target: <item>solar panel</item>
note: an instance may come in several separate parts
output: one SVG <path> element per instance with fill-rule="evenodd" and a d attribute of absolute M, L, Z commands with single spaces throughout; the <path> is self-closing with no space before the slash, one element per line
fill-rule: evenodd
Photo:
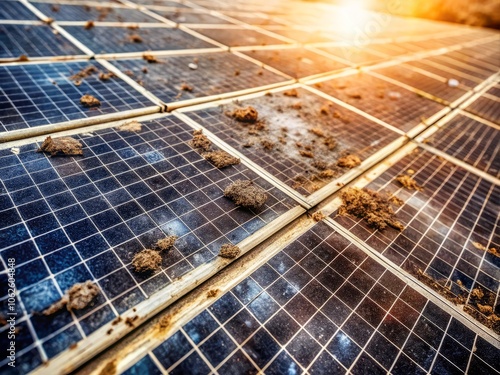
<path fill-rule="evenodd" d="M 15 312 L 16 373 L 117 373 L 121 374 L 350 373 L 497 373 L 500 276 L 498 216 L 499 176 L 499 36 L 493 30 L 360 10 L 348 13 L 343 7 L 315 2 L 268 0 L 147 0 L 91 1 L 5 0 L 0 3 L 0 275 L 0 346 L 7 348 L 9 310 Z M 352 186 L 390 193 L 396 218 L 405 228 L 377 230 L 358 217 L 338 213 Z M 269 196 L 261 208 L 245 209 L 223 195 L 225 189 L 236 180 L 250 180 Z M 62 309 L 50 315 L 41 312 L 68 294 L 76 282 L 94 281 L 100 291 L 83 309 Z M 173 248 L 160 254 L 161 264 L 152 273 L 139 273 L 133 256 L 169 235 L 178 236 Z M 83 145 L 83 156 L 52 157 L 36 151 L 47 137 L 71 136 Z M 240 163 L 218 170 L 192 142 L 194 130 L 202 131 L 214 148 L 240 159 Z M 235 260 L 217 256 L 223 244 L 236 244 L 242 252 Z M 11 259 L 15 259 L 15 307 L 8 288 Z M 8 357 L 0 359 L 0 372 L 12 373 Z M 99 100 L 100 106 L 80 102 L 85 93 Z"/>

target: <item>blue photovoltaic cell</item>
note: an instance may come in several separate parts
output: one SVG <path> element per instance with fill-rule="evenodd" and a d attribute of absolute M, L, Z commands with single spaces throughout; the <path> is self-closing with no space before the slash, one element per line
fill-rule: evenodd
<path fill-rule="evenodd" d="M 130 28 L 96 26 L 90 29 L 85 29 L 84 26 L 63 26 L 68 32 L 96 54 L 109 53 L 154 51 L 208 48 L 217 48 L 216 46 L 193 36 L 179 29 L 166 27 L 152 28 L 142 27 L 138 29 L 128 29 Z"/>
<path fill-rule="evenodd" d="M 59 34 L 55 34 L 53 29 L 49 26 L 43 25 L 0 24 L 0 58 L 16 58 L 22 55 L 29 57 L 40 57 L 78 55 L 83 55 L 83 52 Z"/>
<path fill-rule="evenodd" d="M 470 292 L 475 288 L 492 295 L 493 301 L 497 301 L 500 284 L 500 258 L 484 250 L 492 248 L 498 249 L 500 244 L 500 233 L 498 225 L 498 197 L 500 193 L 500 187 L 427 151 L 419 149 L 403 158 L 369 184 L 367 188 L 378 191 L 388 191 L 406 202 L 396 211 L 396 217 L 405 227 L 402 232 L 391 228 L 380 231 L 369 228 L 365 222 L 354 217 L 332 215 L 335 220 L 387 259 L 411 274 L 419 276 L 418 269 L 429 275 L 433 279 L 451 286 L 451 292 L 456 295 Z M 409 169 L 414 171 L 412 177 L 424 190 L 418 191 L 405 189 L 394 179 L 399 175 L 405 174 Z M 494 307 L 499 302 L 493 302 Z"/>
<path fill-rule="evenodd" d="M 115 60 L 110 62 L 124 72 L 132 72 L 134 78 L 138 81 L 150 92 L 166 103 L 182 100 L 220 94 L 283 82 L 286 78 L 264 69 L 259 66 L 228 52 L 177 56 L 165 56 L 157 57 L 158 63 L 148 64 L 144 59 L 122 60 Z M 188 68 L 196 60 L 197 70 Z"/>
<path fill-rule="evenodd" d="M 136 9 L 114 7 L 103 5 L 96 6 L 92 5 L 53 4 L 49 3 L 33 3 L 33 5 L 45 15 L 52 18 L 57 21 L 89 21 L 91 20 L 95 22 L 133 22 L 137 23 L 156 22 L 161 22 L 154 18 Z"/>
<path fill-rule="evenodd" d="M 32 12 L 23 4 L 17 1 L 2 1 L 0 4 L 0 20 L 39 20 L 37 16 Z"/>
<path fill-rule="evenodd" d="M 87 67 L 92 66 L 104 73 L 108 71 L 96 62 L 81 61 L 73 62 L 46 64 L 28 64 L 12 66 L 0 66 L 0 131 L 2 132 L 56 123 L 123 111 L 148 107 L 155 104 L 129 86 L 119 78 L 113 77 L 105 81 L 100 80 L 97 72 L 81 80 L 81 84 L 77 85 L 69 78 Z M 89 108 L 83 106 L 80 102 L 80 98 L 86 94 L 91 94 L 102 102 L 99 107 Z"/>
<path fill-rule="evenodd" d="M 289 245 L 155 348 L 128 370 L 124 374 L 138 374 L 141 369 L 156 373 L 160 371 L 151 358 L 170 374 L 192 373 L 196 368 L 196 374 L 256 374 L 260 372 L 267 374 L 386 374 L 464 373 L 468 369 L 469 373 L 494 373 L 500 351 L 441 308 L 429 300 L 325 224 L 321 222 Z"/>
<path fill-rule="evenodd" d="M 2 218 L 0 231 L 1 255 L 5 262 L 13 256 L 16 260 L 16 284 L 18 291 L 18 325 L 30 325 L 18 339 L 17 348 L 20 362 L 28 351 L 41 345 L 47 356 L 52 357 L 166 286 L 174 279 L 214 258 L 223 243 L 238 243 L 295 206 L 292 200 L 242 164 L 219 170 L 193 150 L 187 143 L 192 137 L 190 128 L 174 117 L 168 117 L 145 123 L 140 133 L 121 132 L 114 129 L 99 130 L 94 136 L 76 136 L 83 145 L 84 157 L 50 157 L 36 152 L 38 144 L 23 145 L 19 156 L 2 150 L 0 160 L 0 214 Z M 49 317 L 36 314 L 50 306 L 73 284 L 94 279 L 102 290 L 92 306 L 73 312 L 61 311 Z M 166 235 L 178 235 L 174 250 L 169 250 L 160 270 L 152 275 L 142 275 L 132 271 L 131 260 L 138 251 L 151 246 Z M 269 197 L 264 207 L 256 211 L 240 208 L 223 195 L 223 189 L 236 179 L 250 179 L 267 191 Z M 6 289 L 1 289 L 0 306 L 6 308 Z M 6 286 L 6 274 L 2 272 L 0 280 Z"/>

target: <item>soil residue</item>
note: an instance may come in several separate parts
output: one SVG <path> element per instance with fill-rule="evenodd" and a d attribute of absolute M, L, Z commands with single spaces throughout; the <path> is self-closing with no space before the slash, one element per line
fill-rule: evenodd
<path fill-rule="evenodd" d="M 89 30 L 93 28 L 95 26 L 94 21 L 90 20 L 86 22 L 84 26 L 84 29 Z"/>
<path fill-rule="evenodd" d="M 237 121 L 245 123 L 250 123 L 252 124 L 257 122 L 258 118 L 258 112 L 254 107 L 250 106 L 243 108 L 237 108 L 232 111 L 233 112 L 229 112 L 226 114 L 233 118 Z"/>
<path fill-rule="evenodd" d="M 419 185 L 418 184 L 413 178 L 408 175 L 399 175 L 396 179 L 402 186 L 410 190 L 414 190 L 421 191 L 423 190 L 423 187 Z"/>
<path fill-rule="evenodd" d="M 220 290 L 218 289 L 211 289 L 213 290 L 209 290 L 206 295 L 207 295 L 207 298 L 213 298 L 217 296 L 219 294 Z"/>
<path fill-rule="evenodd" d="M 495 248 L 491 247 L 492 248 L 487 248 L 487 247 L 478 242 L 472 242 L 472 244 L 475 248 L 480 250 L 485 251 L 497 257 L 500 257 L 500 251 Z"/>
<path fill-rule="evenodd" d="M 98 375 L 113 375 L 117 374 L 117 361 L 115 360 L 108 362 Z"/>
<path fill-rule="evenodd" d="M 47 316 L 55 313 L 66 307 L 68 311 L 77 310 L 83 309 L 88 306 L 99 293 L 99 287 L 91 281 L 89 279 L 87 282 L 74 284 L 65 294 L 60 300 L 56 302 L 47 309 L 42 312 L 42 314 Z"/>
<path fill-rule="evenodd" d="M 326 218 L 326 216 L 320 211 L 316 211 L 318 212 L 313 213 L 311 217 L 316 222 L 318 222 Z"/>
<path fill-rule="evenodd" d="M 238 205 L 247 208 L 253 209 L 257 209 L 263 206 L 266 201 L 268 197 L 267 193 L 261 188 L 255 185 L 253 181 L 247 180 L 237 180 L 226 188 L 224 191 L 224 196 L 234 201 Z"/>
<path fill-rule="evenodd" d="M 85 95 L 81 97 L 80 102 L 83 106 L 91 108 L 93 107 L 97 107 L 101 105 L 101 103 L 98 99 L 91 95 L 87 94 L 85 94 Z"/>
<path fill-rule="evenodd" d="M 142 43 L 143 41 L 142 37 L 140 35 L 136 34 L 132 34 L 127 37 L 127 41 L 133 43 Z"/>
<path fill-rule="evenodd" d="M 203 157 L 210 162 L 220 169 L 232 165 L 236 165 L 240 163 L 240 159 L 231 155 L 223 150 L 216 150 L 218 151 L 213 151 L 202 154 Z"/>
<path fill-rule="evenodd" d="M 158 63 L 158 59 L 155 56 L 148 53 L 144 53 L 143 55 L 143 59 L 149 63 Z"/>
<path fill-rule="evenodd" d="M 117 129 L 121 131 L 134 132 L 140 132 L 142 129 L 142 125 L 140 122 L 136 121 L 132 121 L 130 122 L 129 122 L 117 127 Z"/>
<path fill-rule="evenodd" d="M 52 138 L 49 135 L 44 141 L 41 146 L 36 152 L 44 152 L 50 154 L 50 156 L 68 156 L 83 155 L 82 144 L 74 138 L 68 137 Z"/>
<path fill-rule="evenodd" d="M 337 162 L 337 166 L 345 168 L 351 169 L 361 164 L 361 160 L 358 156 L 353 154 L 349 154 L 349 155 L 339 158 Z"/>
<path fill-rule="evenodd" d="M 342 205 L 338 211 L 339 215 L 350 215 L 364 219 L 369 226 L 379 230 L 384 230 L 389 226 L 402 231 L 405 227 L 395 217 L 395 213 L 391 205 L 401 205 L 401 201 L 388 194 L 378 192 L 368 189 L 348 188 L 340 194 L 343 201 Z"/>
<path fill-rule="evenodd" d="M 160 267 L 162 262 L 162 258 L 158 251 L 153 250 L 149 249 L 145 249 L 140 252 L 136 254 L 132 260 L 132 266 L 136 272 L 141 273 L 151 273 L 157 271 Z"/>
<path fill-rule="evenodd" d="M 289 90 L 285 91 L 284 90 L 283 95 L 290 97 L 298 97 L 298 91 L 295 89 L 291 89 Z"/>
<path fill-rule="evenodd" d="M 193 138 L 189 144 L 199 152 L 209 152 L 211 149 L 212 142 L 203 134 L 203 130 L 199 129 L 201 130 L 197 130 L 193 131 Z"/>
<path fill-rule="evenodd" d="M 218 256 L 229 259 L 233 259 L 237 257 L 241 252 L 241 250 L 238 246 L 230 244 L 223 244 L 220 249 L 219 252 Z"/>
<path fill-rule="evenodd" d="M 161 239 L 157 241 L 155 247 L 160 251 L 167 251 L 171 249 L 174 245 L 175 242 L 178 238 L 178 236 L 172 235 L 165 238 Z"/>

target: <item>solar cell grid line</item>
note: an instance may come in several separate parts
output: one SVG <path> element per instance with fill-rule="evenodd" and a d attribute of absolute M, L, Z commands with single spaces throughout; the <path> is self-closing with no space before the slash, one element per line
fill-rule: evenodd
<path fill-rule="evenodd" d="M 140 134 L 128 134 L 112 129 L 101 130 L 91 137 L 77 137 L 84 145 L 85 157 L 78 160 L 50 159 L 40 154 L 33 154 L 33 145 L 23 146 L 18 156 L 7 150 L 1 151 L 6 167 L 2 172 L 3 211 L 10 218 L 0 233 L 5 246 L 1 257 L 9 257 L 20 243 L 39 251 L 38 255 L 26 254 L 27 259 L 18 265 L 21 274 L 34 276 L 19 277 L 20 299 L 28 312 L 43 310 L 73 284 L 89 279 L 97 281 L 107 304 L 103 307 L 102 298 L 96 301 L 97 306 L 77 314 L 77 326 L 66 321 L 62 326 L 58 323 L 66 314 L 61 313 L 54 320 L 36 314 L 29 316 L 39 340 L 35 345 L 42 345 L 50 358 L 68 347 L 71 343 L 85 337 L 149 297 L 148 305 L 154 305 L 152 295 L 159 290 L 173 284 L 172 280 L 216 257 L 220 245 L 225 242 L 240 242 L 279 217 L 286 224 L 285 216 L 292 214 L 294 204 L 290 199 L 242 165 L 220 172 L 190 149 L 185 142 L 191 138 L 190 128 L 171 116 L 144 124 Z M 264 209 L 253 213 L 237 208 L 216 192 L 231 181 L 244 177 L 252 179 L 271 196 Z M 130 263 L 135 252 L 150 246 L 165 233 L 179 235 L 179 239 L 159 272 L 148 277 L 133 272 Z M 77 340 L 71 332 L 81 326 L 85 334 Z M 13 213 L 11 200 L 19 209 L 17 216 Z M 215 227 L 225 228 L 224 235 Z M 54 291 L 58 284 L 60 292 Z"/>
<path fill-rule="evenodd" d="M 182 102 L 197 98 L 209 101 L 208 97 L 229 94 L 236 96 L 239 92 L 251 90 L 261 90 L 265 87 L 271 87 L 276 84 L 289 81 L 288 79 L 228 52 L 216 52 L 218 53 L 195 54 L 172 56 L 156 56 L 157 63 L 148 63 L 144 58 L 124 60 L 110 60 L 110 63 L 121 71 L 126 72 L 146 89 L 165 103 Z"/>
<path fill-rule="evenodd" d="M 425 142 L 425 146 L 430 147 L 446 153 L 455 158 L 462 160 L 480 170 L 488 173 L 498 179 L 500 176 L 500 161 L 498 157 L 500 140 L 499 127 L 491 123 L 485 121 L 478 117 L 472 117 L 466 112 L 457 112 L 455 116 L 451 119 L 442 124 L 432 127 L 417 138 L 418 142 Z"/>
<path fill-rule="evenodd" d="M 234 21 L 229 17 L 213 11 L 206 11 L 202 9 L 164 9 L 150 8 L 150 10 L 164 17 L 177 24 L 190 24 L 199 25 L 208 24 L 219 25 L 241 23 L 235 19 Z"/>
<path fill-rule="evenodd" d="M 81 56 L 85 53 L 71 43 L 60 34 L 55 34 L 50 26 L 41 23 L 25 24 L 0 24 L 0 60 L 19 59 L 23 54 L 29 58 L 69 56 Z"/>
<path fill-rule="evenodd" d="M 34 20 L 32 21 L 38 20 L 38 17 L 34 14 L 20 2 L 16 1 L 4 1 L 0 3 L 0 20 Z"/>
<path fill-rule="evenodd" d="M 381 61 L 385 59 L 384 55 L 375 51 L 371 51 L 363 47 L 359 48 L 355 47 L 344 46 L 340 47 L 320 47 L 321 50 L 338 58 L 340 61 L 349 63 L 351 65 L 356 66 L 360 65 L 373 64 Z"/>
<path fill-rule="evenodd" d="M 499 293 L 499 280 L 497 258 L 480 247 L 497 247 L 498 238 L 495 234 L 498 230 L 495 209 L 495 196 L 499 196 L 498 186 L 481 178 L 462 168 L 440 159 L 427 150 L 417 149 L 418 153 L 410 153 L 394 164 L 370 183 L 363 186 L 376 191 L 388 191 L 405 201 L 403 206 L 397 210 L 396 217 L 406 227 L 400 235 L 396 230 L 375 231 L 360 220 L 353 217 L 330 215 L 335 222 L 394 265 L 418 278 L 420 272 L 424 272 L 433 280 L 449 285 L 451 293 L 458 296 L 462 292 L 470 293 L 475 287 L 495 296 Z M 416 172 L 411 176 L 424 188 L 419 192 L 406 191 L 393 179 L 411 169 Z"/>
<path fill-rule="evenodd" d="M 154 106 L 147 98 L 133 91 L 118 79 L 112 77 L 106 81 L 99 80 L 99 71 L 105 72 L 102 66 L 95 62 L 80 61 L 76 62 L 6 65 L 0 66 L 1 85 L 0 89 L 3 106 L 0 120 L 2 127 L 2 132 L 14 132 L 18 130 L 68 122 L 80 119 L 133 110 L 139 110 Z M 85 108 L 80 102 L 81 97 L 86 94 L 90 94 L 100 100 L 100 106 L 95 108 Z M 96 71 L 81 79 L 81 83 L 73 81 L 69 77 L 92 66 Z"/>
<path fill-rule="evenodd" d="M 147 15 L 139 10 L 110 3 L 104 5 L 97 2 L 89 2 L 85 4 L 58 3 L 58 4 L 39 2 L 31 2 L 32 5 L 46 16 L 51 18 L 58 22 L 63 21 L 74 21 L 113 22 L 149 23 L 159 22 L 157 20 Z"/>
<path fill-rule="evenodd" d="M 324 223 L 319 223 L 285 248 L 202 311 L 179 329 L 171 333 L 161 345 L 150 348 L 145 356 L 139 359 L 130 359 L 131 365 L 123 374 L 132 374 L 144 369 L 173 373 L 179 373 L 195 367 L 203 373 L 215 370 L 219 374 L 263 372 L 273 374 L 292 369 L 295 373 L 349 373 L 397 372 L 404 369 L 411 372 L 452 371 L 463 374 L 467 368 L 493 371 L 495 354 L 498 350 L 460 321 L 418 292 Z M 342 268 L 334 270 L 336 263 L 342 263 Z M 462 356 L 454 359 L 458 350 Z"/>
<path fill-rule="evenodd" d="M 465 106 L 465 110 L 469 112 L 494 123 L 500 126 L 500 98 L 484 96 L 481 96 L 476 100 L 466 107 Z"/>
<path fill-rule="evenodd" d="M 487 70 L 478 68 L 472 65 L 466 64 L 456 59 L 450 58 L 445 54 L 441 55 L 429 57 L 429 60 L 448 67 L 481 79 L 485 79 L 495 72 L 495 71 L 489 69 Z"/>
<path fill-rule="evenodd" d="M 255 46 L 278 45 L 283 45 L 290 44 L 291 41 L 284 37 L 277 35 L 271 36 L 269 32 L 265 33 L 254 29 L 247 28 L 233 29 L 229 32 L 224 28 L 209 28 L 193 27 L 192 30 L 198 33 L 229 47 Z"/>
<path fill-rule="evenodd" d="M 96 26 L 88 30 L 84 28 L 84 23 L 80 26 L 64 26 L 63 29 L 76 38 L 96 54 L 117 53 L 141 53 L 149 51 L 181 50 L 211 48 L 217 48 L 217 46 L 204 40 L 199 39 L 182 30 L 166 26 L 164 27 L 144 27 L 134 30 L 123 27 L 112 27 Z"/>

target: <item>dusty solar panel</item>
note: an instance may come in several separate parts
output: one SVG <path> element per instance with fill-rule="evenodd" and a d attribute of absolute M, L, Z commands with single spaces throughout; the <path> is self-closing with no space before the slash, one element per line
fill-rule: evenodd
<path fill-rule="evenodd" d="M 160 22 L 156 19 L 138 10 L 113 6 L 99 5 L 95 3 L 91 5 L 58 4 L 44 3 L 39 3 L 33 2 L 34 6 L 45 15 L 57 21 L 84 21 L 107 22 L 133 22 L 137 23 Z"/>
<path fill-rule="evenodd" d="M 58 56 L 81 55 L 85 54 L 80 49 L 75 46 L 49 26 L 40 24 L 0 24 L 0 59 L 5 58 L 18 58 L 22 55 L 29 57 L 47 57 Z"/>
<path fill-rule="evenodd" d="M 2 84 L 0 91 L 0 100 L 2 104 L 0 124 L 2 132 L 10 131 L 69 121 L 106 114 L 149 107 L 155 105 L 151 101 L 133 89 L 119 78 L 113 76 L 107 80 L 99 80 L 99 72 L 106 74 L 108 70 L 96 62 L 81 61 L 47 64 L 28 64 L 0 66 L 0 80 Z M 82 95 L 90 94 L 99 100 L 101 104 L 95 107 L 86 107 L 80 103 Z M 71 79 L 72 76 L 89 68 L 94 67 L 95 71 L 84 78 L 77 78 Z"/>
<path fill-rule="evenodd" d="M 110 62 L 115 66 L 138 81 L 143 87 L 166 103 L 221 94 L 284 82 L 286 78 L 262 68 L 255 64 L 228 52 L 220 52 L 218 53 L 182 55 L 183 56 L 156 56 L 156 63 L 149 63 L 143 59 L 117 60 Z"/>
<path fill-rule="evenodd" d="M 311 51 L 304 48 L 293 48 L 291 49 L 259 50 L 243 52 L 250 57 L 276 69 L 294 78 L 301 78 L 317 74 L 331 72 L 343 69 L 349 65 L 326 57 Z"/>
<path fill-rule="evenodd" d="M 347 373 L 349 368 L 353 373 L 459 373 L 467 370 L 479 373 L 493 373 L 496 363 L 494 347 L 440 307 L 419 293 L 325 224 L 317 224 L 187 323 L 158 346 L 154 347 L 123 374 L 167 372 L 173 374 L 184 374 L 196 368 L 200 373 L 257 373 L 261 371 L 267 374 L 300 373 L 322 374 L 329 373 Z"/>
<path fill-rule="evenodd" d="M 29 334 L 18 339 L 19 347 L 37 347 L 51 357 L 136 305 L 187 272 L 215 257 L 223 243 L 238 243 L 295 206 L 291 199 L 243 165 L 218 170 L 189 146 L 192 129 L 173 116 L 144 123 L 139 134 L 110 129 L 98 131 L 94 135 L 77 137 L 83 144 L 84 157 L 52 158 L 36 152 L 37 144 L 24 145 L 17 156 L 7 150 L 2 151 L 1 189 L 2 193 L 2 226 L 0 237 L 3 245 L 2 258 L 16 257 L 19 274 L 16 281 L 25 310 L 18 315 L 19 323 L 29 321 L 36 336 Z M 74 284 L 87 280 L 96 280 L 102 292 L 94 305 L 73 315 L 63 311 L 49 317 L 38 314 L 60 298 L 62 293 Z M 145 276 L 132 271 L 131 262 L 135 253 L 150 246 L 167 235 L 175 235 L 179 237 L 159 271 Z M 264 207 L 255 211 L 239 208 L 222 194 L 224 188 L 236 179 L 250 179 L 266 190 L 269 197 Z M 7 302 L 5 293 L 0 299 L 3 307 Z"/>
<path fill-rule="evenodd" d="M 500 98 L 492 97 L 482 96 L 464 109 L 487 120 L 500 125 Z"/>
<path fill-rule="evenodd" d="M 370 64 L 384 60 L 384 56 L 380 54 L 375 51 L 372 52 L 361 47 L 342 46 L 340 47 L 320 47 L 321 50 L 326 52 L 338 58 L 342 61 L 346 61 L 353 65 L 366 64 Z"/>
<path fill-rule="evenodd" d="M 0 20 L 38 20 L 38 17 L 25 6 L 21 3 L 17 1 L 2 1 L 0 4 Z"/>
<path fill-rule="evenodd" d="M 192 11 L 188 9 L 162 10 L 151 9 L 156 13 L 176 23 L 183 24 L 183 23 L 194 24 L 233 24 L 232 22 L 226 19 L 211 14 L 205 11 Z"/>
<path fill-rule="evenodd" d="M 280 45 L 290 43 L 283 39 L 279 39 L 278 36 L 274 37 L 252 29 L 229 29 L 231 30 L 220 28 L 219 29 L 213 28 L 193 28 L 193 30 L 226 46 L 233 47 L 248 46 Z"/>
<path fill-rule="evenodd" d="M 133 28 L 118 27 L 96 26 L 86 30 L 83 24 L 80 26 L 63 26 L 67 31 L 85 45 L 96 54 L 113 53 L 124 53 L 166 50 L 195 49 L 204 48 L 214 48 L 214 45 L 199 39 L 177 28 L 159 27 L 141 27 L 137 29 Z"/>
<path fill-rule="evenodd" d="M 442 105 L 432 101 L 404 88 L 375 77 L 367 73 L 361 73 L 351 76 L 336 78 L 332 80 L 321 82 L 314 85 L 318 90 L 341 100 L 403 131 L 408 132 L 416 126 L 423 120 L 433 116 L 444 108 Z"/>

